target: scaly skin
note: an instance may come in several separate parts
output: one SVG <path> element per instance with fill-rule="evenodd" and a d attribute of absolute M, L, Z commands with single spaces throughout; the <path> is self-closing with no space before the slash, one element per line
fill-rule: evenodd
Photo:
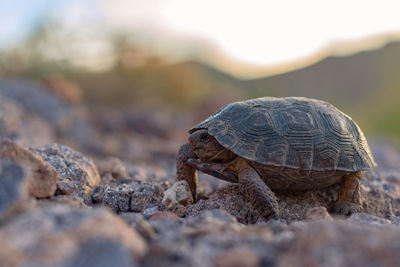
<path fill-rule="evenodd" d="M 349 215 L 353 213 L 358 212 L 361 208 L 361 200 L 360 179 L 365 175 L 364 171 L 358 171 L 360 172 L 355 172 L 348 175 L 343 176 L 342 179 L 341 186 L 339 190 L 338 200 L 335 208 L 335 212 L 345 215 Z"/>
<path fill-rule="evenodd" d="M 264 182 L 261 178 L 257 171 L 247 164 L 241 168 L 238 176 L 239 178 L 239 189 L 246 200 L 250 202 L 259 212 L 262 217 L 267 218 L 279 218 L 279 207 L 277 199 L 275 195 L 271 190 Z"/>
<path fill-rule="evenodd" d="M 176 173 L 177 175 L 177 179 L 180 180 L 185 180 L 188 184 L 192 194 L 194 200 L 196 200 L 197 195 L 198 181 L 198 177 L 196 169 L 189 165 L 188 163 L 188 159 L 198 158 L 197 157 L 192 150 L 191 146 L 189 144 L 185 144 L 180 147 L 180 148 L 178 152 L 176 161 L 177 169 Z"/>

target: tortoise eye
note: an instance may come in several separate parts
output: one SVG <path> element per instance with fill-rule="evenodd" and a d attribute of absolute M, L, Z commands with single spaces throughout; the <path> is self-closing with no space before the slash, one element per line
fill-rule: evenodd
<path fill-rule="evenodd" d="M 200 135 L 200 139 L 203 141 L 207 141 L 210 137 L 211 136 L 207 133 L 203 133 Z"/>

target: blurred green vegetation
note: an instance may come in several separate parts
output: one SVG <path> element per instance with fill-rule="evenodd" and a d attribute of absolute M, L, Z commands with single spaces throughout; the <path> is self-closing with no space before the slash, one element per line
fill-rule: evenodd
<path fill-rule="evenodd" d="M 5 78 L 14 77 L 32 78 L 41 80 L 55 74 L 60 75 L 78 84 L 83 90 L 87 104 L 122 108 L 133 106 L 148 108 L 165 108 L 178 112 L 189 112 L 195 108 L 207 113 L 230 101 L 266 96 L 302 96 L 325 100 L 333 104 L 355 119 L 368 134 L 400 137 L 400 42 L 392 42 L 377 50 L 366 51 L 345 57 L 330 57 L 302 69 L 270 77 L 248 80 L 242 80 L 206 64 L 192 61 L 170 64 L 154 51 L 135 45 L 125 36 L 120 34 L 112 36 L 110 42 L 112 46 L 114 63 L 111 68 L 99 71 L 91 71 L 72 64 L 63 58 L 51 59 L 46 57 L 46 41 L 50 39 L 48 28 L 40 26 L 24 43 L 17 47 L 4 51 L 0 55 L 0 75 Z M 59 48 L 54 50 L 62 52 L 63 43 L 58 43 Z M 214 104 L 207 105 L 208 101 Z"/>

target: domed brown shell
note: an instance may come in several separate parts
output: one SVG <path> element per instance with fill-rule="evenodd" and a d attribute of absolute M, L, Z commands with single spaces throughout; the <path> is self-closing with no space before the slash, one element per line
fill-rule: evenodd
<path fill-rule="evenodd" d="M 299 97 L 280 98 L 264 97 L 230 104 L 224 107 L 204 121 L 192 127 L 189 131 L 191 133 L 198 129 L 208 129 L 209 134 L 215 137 L 220 144 L 241 157 L 261 164 L 308 170 L 322 171 L 329 170 L 358 171 L 368 169 L 376 165 L 365 137 L 361 130 L 353 120 L 332 105 L 323 101 Z"/>

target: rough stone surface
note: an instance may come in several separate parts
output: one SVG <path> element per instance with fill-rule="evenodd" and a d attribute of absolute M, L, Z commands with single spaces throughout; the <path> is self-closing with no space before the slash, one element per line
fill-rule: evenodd
<path fill-rule="evenodd" d="M 24 206 L 29 202 L 28 197 L 28 180 L 26 172 L 21 166 L 14 162 L 8 161 L 0 158 L 0 220 L 6 218 L 16 212 L 23 209 Z"/>
<path fill-rule="evenodd" d="M 73 209 L 59 205 L 55 205 L 26 212 L 15 217 L 5 225 L 3 225 L 0 234 L 1 244 L 12 252 L 7 255 L 1 255 L 0 262 L 7 264 L 12 255 L 18 255 L 18 265 L 31 266 L 105 266 L 114 261 L 115 266 L 131 266 L 136 264 L 146 252 L 147 246 L 139 234 L 122 220 L 104 209 Z"/>
<path fill-rule="evenodd" d="M 93 203 L 98 204 L 103 204 L 109 207 L 115 212 L 125 212 L 127 211 L 140 212 L 161 204 L 161 200 L 164 192 L 163 188 L 159 184 L 152 182 L 144 182 L 128 180 L 123 181 L 119 180 L 117 184 L 102 184 L 96 187 L 92 196 Z"/>
<path fill-rule="evenodd" d="M 84 203 L 90 205 L 91 203 L 91 194 L 94 187 L 100 183 L 100 177 L 94 163 L 80 153 L 73 150 L 65 146 L 54 144 L 48 145 L 35 149 L 30 149 L 32 153 L 41 157 L 55 169 L 58 175 L 59 179 L 57 183 L 57 188 L 56 195 L 65 195 L 72 194 L 83 199 Z"/>
<path fill-rule="evenodd" d="M 43 198 L 53 196 L 56 190 L 56 184 L 58 180 L 57 174 L 54 168 L 40 157 L 12 142 L 8 140 L 4 140 L 1 144 L 0 151 L 0 158 L 10 160 L 16 162 L 29 169 L 29 177 L 28 181 L 29 193 L 33 196 L 39 198 Z"/>

